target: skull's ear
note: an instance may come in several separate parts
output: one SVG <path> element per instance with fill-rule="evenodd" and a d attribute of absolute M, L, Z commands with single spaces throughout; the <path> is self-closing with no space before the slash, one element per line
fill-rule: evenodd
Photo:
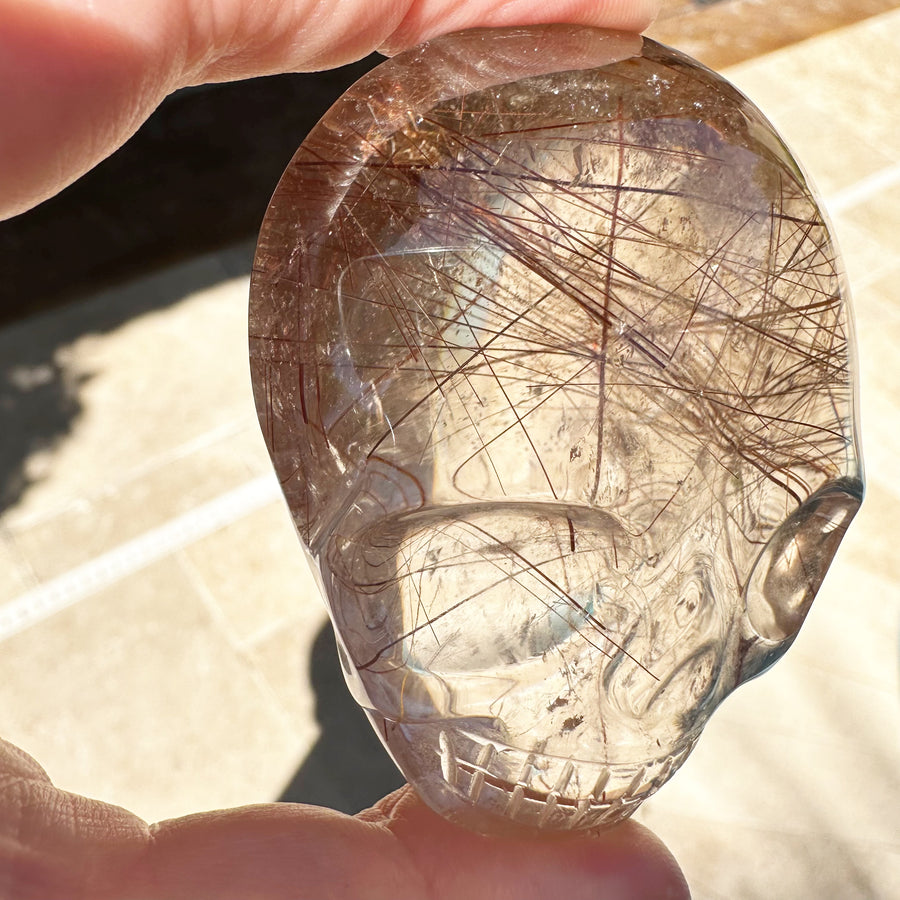
<path fill-rule="evenodd" d="M 818 591 L 847 528 L 860 506 L 863 495 L 863 485 L 860 479 L 842 478 L 824 486 L 810 496 L 774 533 L 758 557 L 744 590 L 744 617 L 743 630 L 746 648 L 740 677 L 742 681 L 756 676 L 775 662 L 793 642 Z"/>

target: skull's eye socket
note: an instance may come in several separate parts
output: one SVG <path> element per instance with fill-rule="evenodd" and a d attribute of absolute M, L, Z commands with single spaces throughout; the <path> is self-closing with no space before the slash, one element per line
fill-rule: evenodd
<path fill-rule="evenodd" d="M 860 506 L 863 486 L 857 481 L 844 479 L 818 490 L 784 522 L 768 542 L 757 561 L 747 584 L 745 595 L 747 616 L 755 633 L 766 640 L 780 643 L 794 637 L 800 628 L 850 522 Z"/>
<path fill-rule="evenodd" d="M 558 515 L 529 507 L 509 509 L 434 511 L 391 519 L 343 544 L 339 574 L 343 596 L 353 593 L 357 605 L 356 628 L 348 629 L 359 634 L 360 619 L 368 622 L 366 644 L 379 643 L 379 662 L 445 675 L 488 670 L 544 656 L 574 642 L 601 647 L 622 633 L 631 617 L 623 600 L 628 566 L 633 564 L 627 538 L 610 516 L 563 510 Z M 366 612 L 380 609 L 376 619 Z"/>

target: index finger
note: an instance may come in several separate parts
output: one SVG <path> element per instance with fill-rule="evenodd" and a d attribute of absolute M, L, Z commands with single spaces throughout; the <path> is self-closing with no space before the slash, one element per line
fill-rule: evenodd
<path fill-rule="evenodd" d="M 5 122 L 0 138 L 0 219 L 18 213 L 59 191 L 122 144 L 168 93 L 183 85 L 291 71 L 311 71 L 347 63 L 381 47 L 391 53 L 438 33 L 469 27 L 561 21 L 630 30 L 644 28 L 652 18 L 658 0 L 571 0 L 549 4 L 542 0 L 313 0 L 263 4 L 246 0 L 144 0 L 94 0 L 90 5 L 74 0 L 0 0 L 0 121 Z"/>

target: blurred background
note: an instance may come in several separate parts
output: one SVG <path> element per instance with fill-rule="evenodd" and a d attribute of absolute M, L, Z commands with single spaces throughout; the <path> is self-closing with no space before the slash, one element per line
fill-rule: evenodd
<path fill-rule="evenodd" d="M 378 59 L 330 72 L 189 89 L 171 96 L 127 146 L 58 197 L 0 227 L 0 734 L 36 756 L 59 786 L 129 807 L 148 820 L 278 798 L 356 811 L 402 783 L 342 683 L 327 622 L 277 489 L 255 421 L 246 362 L 246 303 L 254 236 L 278 177 L 305 134 L 335 98 Z M 900 898 L 900 541 L 900 350 L 900 4 L 883 0 L 669 0 L 650 34 L 725 72 L 778 126 L 823 194 L 844 254 L 856 304 L 868 497 L 793 649 L 767 676 L 740 689 L 717 713 L 687 765 L 638 815 L 676 852 L 698 900 Z"/>

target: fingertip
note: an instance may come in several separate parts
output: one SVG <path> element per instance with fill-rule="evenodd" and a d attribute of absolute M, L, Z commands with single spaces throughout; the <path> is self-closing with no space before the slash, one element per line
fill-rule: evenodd
<path fill-rule="evenodd" d="M 473 896 L 488 900 L 514 896 L 521 900 L 537 900 L 552 896 L 563 896 L 570 900 L 584 900 L 611 897 L 621 900 L 690 900 L 690 891 L 677 862 L 659 838 L 640 824 L 630 821 L 604 830 L 575 834 L 534 834 L 511 837 L 482 836 L 450 823 L 431 811 L 408 787 L 389 796 L 362 816 L 389 829 L 412 857 L 426 884 L 431 885 L 434 900 L 452 900 Z"/>
<path fill-rule="evenodd" d="M 649 26 L 660 12 L 661 0 L 561 0 L 555 3 L 547 3 L 542 0 L 514 0 L 499 4 L 490 0 L 451 5 L 444 0 L 421 0 L 411 4 L 406 15 L 392 34 L 378 49 L 383 54 L 391 56 L 441 34 L 476 27 L 503 27 L 560 23 L 590 26 L 614 30 L 641 32 Z"/>
<path fill-rule="evenodd" d="M 57 7 L 47 3 L 19 4 L 0 1 L 0 78 L 5 87 L 0 93 L 0 111 L 4 124 L 0 134 L 0 189 L 0 219 L 12 216 L 61 190 L 124 142 L 160 101 L 169 87 L 163 65 L 157 65 L 153 50 L 118 24 L 89 14 L 77 4 Z"/>

